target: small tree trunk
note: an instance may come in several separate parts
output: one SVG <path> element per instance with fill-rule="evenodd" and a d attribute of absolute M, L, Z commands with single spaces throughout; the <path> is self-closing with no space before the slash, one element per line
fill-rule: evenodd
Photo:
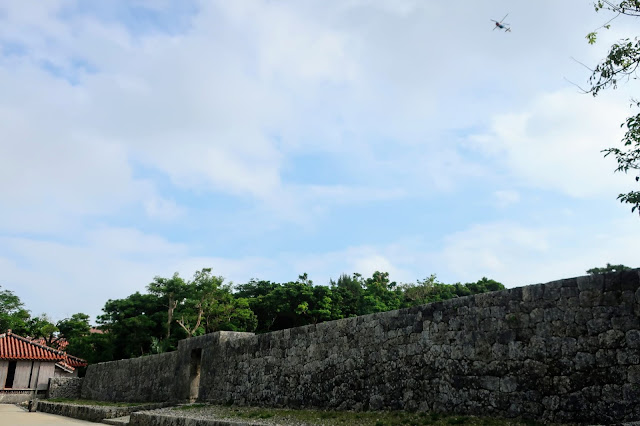
<path fill-rule="evenodd" d="M 168 312 L 167 329 L 166 338 L 169 339 L 171 330 L 171 325 L 173 317 L 173 314 L 178 302 L 171 297 L 169 297 L 168 308 Z"/>

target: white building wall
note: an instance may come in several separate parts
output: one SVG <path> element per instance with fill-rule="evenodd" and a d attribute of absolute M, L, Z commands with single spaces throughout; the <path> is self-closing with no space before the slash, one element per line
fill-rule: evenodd
<path fill-rule="evenodd" d="M 13 385 L 13 389 L 29 389 L 29 382 L 31 374 L 33 361 L 17 361 Z"/>
<path fill-rule="evenodd" d="M 48 387 L 48 382 L 49 378 L 53 378 L 55 375 L 55 362 L 42 362 L 40 365 L 40 371 L 38 379 L 38 389 L 40 390 L 44 389 L 45 391 Z M 35 376 L 35 370 L 34 373 Z"/>
<path fill-rule="evenodd" d="M 41 362 L 39 361 L 34 361 L 31 375 L 31 379 L 28 386 L 30 388 L 34 388 L 35 386 L 35 382 L 37 378 L 38 370 L 40 367 Z"/>
<path fill-rule="evenodd" d="M 8 369 L 9 361 L 5 360 L 0 360 L 0 390 L 4 387 L 6 380 L 7 373 Z"/>

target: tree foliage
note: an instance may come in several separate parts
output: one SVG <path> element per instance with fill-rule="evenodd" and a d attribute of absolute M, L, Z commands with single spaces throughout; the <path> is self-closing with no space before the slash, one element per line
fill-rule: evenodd
<path fill-rule="evenodd" d="M 10 329 L 19 334 L 27 334 L 28 326 L 30 315 L 29 311 L 25 309 L 23 304 L 19 297 L 9 290 L 1 290 L 0 286 L 0 331 L 3 332 Z"/>
<path fill-rule="evenodd" d="M 591 275 L 596 275 L 608 273 L 618 272 L 633 269 L 622 264 L 614 265 L 607 263 L 605 267 L 595 267 L 588 270 L 586 272 Z"/>
<path fill-rule="evenodd" d="M 637 79 L 640 62 L 640 39 L 636 37 L 622 39 L 612 45 L 607 55 L 594 69 L 589 79 L 590 89 L 587 91 L 596 96 L 601 90 L 609 88 L 616 89 L 619 83 Z M 618 165 L 615 171 L 627 173 L 631 170 L 640 171 L 640 113 L 628 118 L 621 126 L 626 129 L 622 142 L 622 147 L 614 147 L 603 150 L 605 157 L 611 155 L 615 157 Z M 617 14 L 608 22 L 603 27 L 608 29 L 612 20 L 621 15 L 636 18 L 640 16 L 640 0 L 628 0 L 620 1 L 598 0 L 595 4 L 596 11 L 607 10 Z M 630 204 L 633 212 L 637 210 L 640 216 L 640 191 L 631 190 L 627 193 L 618 194 L 618 198 L 621 202 Z M 587 35 L 588 43 L 595 44 L 597 37 L 597 30 Z M 633 101 L 632 105 L 640 108 L 640 102 Z M 635 182 L 640 182 L 640 173 L 635 176 Z"/>
<path fill-rule="evenodd" d="M 57 347 L 58 333 L 59 329 L 50 319 L 46 313 L 44 313 L 26 321 L 26 335 L 33 338 L 43 338 L 47 346 L 53 347 Z"/>
<path fill-rule="evenodd" d="M 503 284 L 485 277 L 476 282 L 463 284 L 459 283 L 451 284 L 445 284 L 438 281 L 435 274 L 433 274 L 423 280 L 418 280 L 416 284 L 403 284 L 402 289 L 404 294 L 403 307 L 415 306 L 449 299 L 494 291 L 498 291 L 505 288 Z"/>
<path fill-rule="evenodd" d="M 173 319 L 175 310 L 180 302 L 183 302 L 187 295 L 188 289 L 186 282 L 176 273 L 169 279 L 157 276 L 153 279 L 155 280 L 147 286 L 148 291 L 152 294 L 160 298 L 167 309 L 166 334 L 165 339 L 169 339 L 171 335 L 171 331 L 173 324 Z"/>

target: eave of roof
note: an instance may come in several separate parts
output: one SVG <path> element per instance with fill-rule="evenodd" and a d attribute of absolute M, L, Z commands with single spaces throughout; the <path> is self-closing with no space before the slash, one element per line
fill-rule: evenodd
<path fill-rule="evenodd" d="M 89 365 L 86 360 L 70 355 L 63 351 L 57 350 L 34 342 L 26 338 L 13 334 L 10 330 L 6 333 L 0 334 L 0 359 L 5 360 L 25 360 L 48 361 L 61 361 L 71 368 Z"/>
<path fill-rule="evenodd" d="M 72 373 L 76 370 L 74 368 L 68 365 L 61 361 L 62 362 L 57 362 L 55 365 L 55 367 L 59 368 L 66 372 L 71 373 Z"/>

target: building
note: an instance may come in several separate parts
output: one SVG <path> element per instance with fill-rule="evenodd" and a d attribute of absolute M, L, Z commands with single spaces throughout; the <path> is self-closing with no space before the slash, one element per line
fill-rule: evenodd
<path fill-rule="evenodd" d="M 15 402 L 23 400 L 37 391 L 46 391 L 49 379 L 55 377 L 78 377 L 78 372 L 77 368 L 89 365 L 85 360 L 70 355 L 63 351 L 54 349 L 14 334 L 9 329 L 8 333 L 0 334 L 0 402 Z"/>

